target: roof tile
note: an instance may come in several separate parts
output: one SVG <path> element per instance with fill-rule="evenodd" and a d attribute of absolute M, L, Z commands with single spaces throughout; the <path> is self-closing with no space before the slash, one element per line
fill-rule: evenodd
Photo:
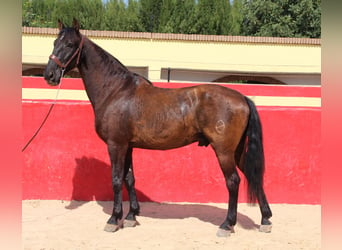
<path fill-rule="evenodd" d="M 211 35 L 189 34 L 182 34 L 160 33 L 136 32 L 112 31 L 81 30 L 82 33 L 87 36 L 97 37 L 112 38 L 120 38 L 143 39 L 170 40 L 202 41 L 213 42 L 220 42 L 243 43 L 263 43 L 286 44 L 296 44 L 317 45 L 321 45 L 321 39 L 307 38 L 296 38 L 268 37 L 263 37 L 241 36 L 225 36 Z M 58 29 L 54 28 L 25 27 L 22 27 L 22 33 L 25 34 L 58 35 Z"/>

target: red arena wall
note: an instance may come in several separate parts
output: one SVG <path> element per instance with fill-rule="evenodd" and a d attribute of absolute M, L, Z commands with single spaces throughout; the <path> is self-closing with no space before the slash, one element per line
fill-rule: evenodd
<path fill-rule="evenodd" d="M 81 79 L 66 79 L 62 80 L 60 96 L 45 124 L 37 136 L 23 153 L 23 199 L 102 200 L 113 200 L 113 193 L 111 187 L 111 173 L 106 145 L 97 136 L 94 129 L 94 117 L 92 107 L 85 97 Z M 263 127 L 266 168 L 264 184 L 269 203 L 320 204 L 321 161 L 320 156 L 320 87 L 306 86 L 278 86 L 227 84 L 221 84 L 237 90 L 255 100 L 261 119 Z M 158 151 L 135 149 L 133 154 L 137 193 L 139 201 L 174 202 L 227 202 L 228 196 L 224 179 L 213 151 L 210 147 L 198 147 L 196 143 L 182 148 L 165 151 Z M 49 87 L 41 77 L 23 77 L 23 99 L 22 103 L 23 145 L 31 138 L 45 117 L 57 92 L 57 87 Z M 246 202 L 246 185 L 244 177 L 240 172 L 241 180 L 239 202 Z M 174 88 L 195 85 L 189 83 L 153 83 L 157 86 Z"/>

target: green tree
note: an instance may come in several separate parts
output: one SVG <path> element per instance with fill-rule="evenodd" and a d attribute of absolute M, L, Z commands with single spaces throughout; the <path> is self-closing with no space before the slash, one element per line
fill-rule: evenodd
<path fill-rule="evenodd" d="M 321 1 L 319 0 L 301 0 L 298 4 L 292 5 L 291 11 L 295 14 L 292 14 L 296 17 L 297 23 L 295 27 L 295 34 L 299 36 L 317 38 L 321 37 L 321 7 L 320 9 Z"/>
<path fill-rule="evenodd" d="M 54 26 L 52 27 L 56 27 L 57 20 L 59 19 L 66 25 L 71 25 L 73 17 L 77 18 L 79 18 L 74 15 L 78 13 L 77 8 L 75 3 L 75 0 L 62 0 L 58 2 L 58 3 L 52 11 L 51 16 L 52 16 L 52 20 L 54 20 Z M 84 24 L 82 22 L 81 24 L 81 28 L 85 28 Z"/>
<path fill-rule="evenodd" d="M 196 33 L 203 34 L 218 35 L 227 34 L 230 28 L 229 19 L 230 9 L 230 5 L 229 0 L 219 0 L 215 1 L 207 0 L 198 0 L 197 11 L 197 21 L 195 25 Z"/>
<path fill-rule="evenodd" d="M 96 30 L 102 29 L 101 28 L 101 26 L 103 22 L 104 12 L 104 8 L 103 4 L 101 0 L 74 0 L 76 5 L 75 8 L 76 10 L 73 17 L 75 17 L 84 25 L 80 26 L 85 29 Z"/>
<path fill-rule="evenodd" d="M 241 30 L 243 18 L 243 15 L 241 11 L 242 9 L 242 0 L 233 0 L 233 3 L 231 7 L 231 11 L 229 17 L 230 28 L 228 34 L 231 35 L 239 35 L 241 34 Z"/>
<path fill-rule="evenodd" d="M 162 0 L 140 0 L 140 5 L 139 18 L 141 22 L 143 29 L 143 31 L 150 32 L 158 32 L 159 29 L 160 15 L 162 3 Z"/>
<path fill-rule="evenodd" d="M 285 0 L 280 1 L 274 0 L 245 0 L 243 4 L 243 9 L 244 17 L 242 29 L 244 35 L 260 36 L 287 37 L 320 37 L 320 18 L 321 14 L 320 4 L 320 0 L 301 0 L 303 1 Z"/>
<path fill-rule="evenodd" d="M 125 21 L 126 17 L 125 4 L 122 0 L 111 0 L 107 2 L 105 6 L 105 10 L 103 26 L 102 28 L 105 30 L 112 30 L 121 31 L 125 30 Z"/>
<path fill-rule="evenodd" d="M 126 11 L 126 15 L 125 15 L 127 18 L 125 26 L 126 31 L 132 31 L 136 32 L 144 30 L 143 29 L 143 27 L 139 18 L 139 14 L 140 2 L 135 0 L 129 0 L 128 3 Z"/>
<path fill-rule="evenodd" d="M 175 1 L 173 0 L 162 0 L 162 3 L 160 13 L 160 17 L 158 29 L 158 32 L 167 33 L 173 33 L 174 31 L 174 25 L 171 21 L 171 17 L 174 13 L 175 7 Z"/>
<path fill-rule="evenodd" d="M 213 5 L 214 7 L 213 1 L 209 0 L 199 0 L 197 4 L 197 8 L 195 9 L 197 18 L 197 22 L 195 23 L 195 27 L 196 33 L 203 34 L 213 34 L 213 21 L 211 17 L 215 14 L 213 12 L 214 10 Z"/>
<path fill-rule="evenodd" d="M 32 21 L 36 18 L 35 17 L 36 14 L 33 9 L 32 5 L 32 1 L 28 0 L 23 0 L 22 3 L 22 26 L 27 26 L 27 27 L 31 26 Z"/>
<path fill-rule="evenodd" d="M 104 7 L 101 0 L 67 0 L 59 1 L 57 0 L 55 6 L 54 10 L 55 10 L 53 14 L 55 22 L 60 18 L 64 23 L 69 25 L 72 23 L 72 19 L 75 18 L 79 20 L 82 29 L 96 30 L 101 28 L 101 25 L 103 21 Z"/>
<path fill-rule="evenodd" d="M 194 28 L 196 21 L 196 4 L 195 0 L 175 0 L 174 11 L 173 9 L 172 15 L 170 18 L 169 23 L 168 25 L 172 27 L 172 33 L 181 33 L 190 34 L 195 33 L 195 29 Z"/>
<path fill-rule="evenodd" d="M 22 3 L 22 25 L 26 26 L 39 27 L 51 27 L 52 25 L 51 15 L 51 11 L 54 7 L 55 4 L 55 0 L 45 0 L 47 1 L 39 0 L 24 0 Z"/>

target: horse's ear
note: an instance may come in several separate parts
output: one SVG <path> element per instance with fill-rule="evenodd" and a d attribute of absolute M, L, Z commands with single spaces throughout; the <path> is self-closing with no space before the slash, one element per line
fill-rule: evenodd
<path fill-rule="evenodd" d="M 75 28 L 76 32 L 79 32 L 80 27 L 79 23 L 77 19 L 73 18 L 73 25 L 72 23 L 74 30 Z"/>
<path fill-rule="evenodd" d="M 58 29 L 60 30 L 64 29 L 65 26 L 64 25 L 61 21 L 62 20 L 58 19 Z"/>

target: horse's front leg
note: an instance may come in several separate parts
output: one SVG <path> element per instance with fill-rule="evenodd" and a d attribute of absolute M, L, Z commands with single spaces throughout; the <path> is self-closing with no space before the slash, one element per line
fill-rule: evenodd
<path fill-rule="evenodd" d="M 122 188 L 124 172 L 125 160 L 128 146 L 118 145 L 114 143 L 108 143 L 108 150 L 110 158 L 112 170 L 112 185 L 114 193 L 114 200 L 112 216 L 108 220 L 104 230 L 110 232 L 114 232 L 118 230 L 123 225 L 121 220 L 123 215 L 122 204 Z"/>
<path fill-rule="evenodd" d="M 135 185 L 135 179 L 133 170 L 132 157 L 132 148 L 129 148 L 126 155 L 125 165 L 124 176 L 125 185 L 129 195 L 130 204 L 130 208 L 124 222 L 124 227 L 133 227 L 139 224 L 136 219 L 136 215 L 138 215 L 140 209 L 134 185 Z"/>

